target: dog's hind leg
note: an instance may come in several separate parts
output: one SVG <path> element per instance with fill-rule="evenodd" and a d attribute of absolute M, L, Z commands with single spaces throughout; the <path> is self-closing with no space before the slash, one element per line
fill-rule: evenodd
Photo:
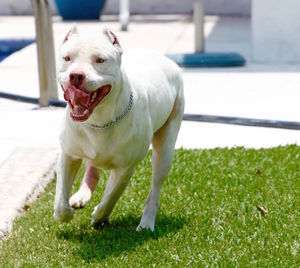
<path fill-rule="evenodd" d="M 69 201 L 70 206 L 74 208 L 75 209 L 82 208 L 87 204 L 91 197 L 93 192 L 95 189 L 99 180 L 99 176 L 97 168 L 94 167 L 87 163 L 86 167 L 86 171 L 84 177 L 79 190 L 73 195 L 72 196 Z"/>
<path fill-rule="evenodd" d="M 182 119 L 184 107 L 184 101 L 183 97 L 177 99 L 174 105 L 173 110 L 167 121 L 154 135 L 152 141 L 153 152 L 152 159 L 152 178 L 151 189 L 148 196 L 141 221 L 136 230 L 139 231 L 143 229 L 149 229 L 152 231 L 154 231 L 155 220 L 159 204 L 159 197 L 162 186 L 163 181 L 171 168 L 174 154 L 176 140 L 180 127 Z"/>
<path fill-rule="evenodd" d="M 114 207 L 116 203 L 127 186 L 130 179 L 134 172 L 133 166 L 128 168 L 121 168 L 112 170 L 105 189 L 104 196 L 100 203 L 95 207 L 92 216 L 92 224 L 96 226 L 107 220 Z"/>

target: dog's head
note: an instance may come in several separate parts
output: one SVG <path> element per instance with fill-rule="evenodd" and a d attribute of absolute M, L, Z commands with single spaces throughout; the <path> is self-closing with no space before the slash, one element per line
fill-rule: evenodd
<path fill-rule="evenodd" d="M 88 119 L 97 105 L 101 104 L 114 89 L 116 82 L 120 76 L 120 70 L 122 50 L 116 36 L 109 30 L 105 30 L 96 38 L 89 40 L 84 39 L 78 34 L 77 27 L 73 26 L 66 36 L 60 50 L 58 72 L 58 80 L 64 92 L 64 97 L 70 108 L 70 115 L 73 121 L 84 121 Z"/>

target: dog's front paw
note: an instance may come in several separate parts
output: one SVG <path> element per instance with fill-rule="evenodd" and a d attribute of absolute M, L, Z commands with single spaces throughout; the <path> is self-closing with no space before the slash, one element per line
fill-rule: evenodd
<path fill-rule="evenodd" d="M 56 208 L 54 213 L 54 217 L 57 221 L 62 222 L 67 222 L 74 218 L 74 209 L 70 207 L 59 207 L 61 208 Z"/>
<path fill-rule="evenodd" d="M 153 220 L 152 222 L 148 221 L 150 222 L 144 221 L 142 220 L 136 229 L 137 232 L 139 232 L 143 230 L 152 230 L 150 231 L 154 232 L 154 224 Z"/>
<path fill-rule="evenodd" d="M 83 208 L 89 201 L 91 197 L 92 193 L 88 186 L 85 184 L 83 184 L 77 192 L 70 198 L 69 203 L 70 206 L 75 209 Z"/>
<path fill-rule="evenodd" d="M 105 207 L 100 204 L 95 207 L 93 212 L 92 215 L 92 219 L 91 224 L 97 229 L 101 228 L 101 226 L 108 224 L 109 218 L 109 214 Z"/>
<path fill-rule="evenodd" d="M 109 219 L 107 218 L 101 221 L 95 222 L 93 218 L 91 222 L 91 223 L 94 228 L 98 230 L 108 225 L 109 225 Z"/>

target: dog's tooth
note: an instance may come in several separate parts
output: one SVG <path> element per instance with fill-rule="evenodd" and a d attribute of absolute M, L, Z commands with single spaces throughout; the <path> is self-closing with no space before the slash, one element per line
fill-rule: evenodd
<path fill-rule="evenodd" d="M 95 90 L 92 95 L 91 103 L 92 102 L 95 100 L 97 93 Z"/>
<path fill-rule="evenodd" d="M 85 110 L 84 113 L 85 116 L 88 112 L 88 110 Z"/>

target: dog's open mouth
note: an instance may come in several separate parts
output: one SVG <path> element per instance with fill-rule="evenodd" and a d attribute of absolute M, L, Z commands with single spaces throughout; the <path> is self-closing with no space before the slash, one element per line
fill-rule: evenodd
<path fill-rule="evenodd" d="M 64 98 L 68 103 L 71 110 L 70 115 L 73 121 L 83 121 L 87 120 L 92 113 L 94 109 L 109 93 L 111 89 L 111 85 L 105 85 L 101 87 L 94 91 L 90 92 L 84 89 L 77 88 L 71 85 L 65 89 L 62 86 L 64 93 Z"/>

